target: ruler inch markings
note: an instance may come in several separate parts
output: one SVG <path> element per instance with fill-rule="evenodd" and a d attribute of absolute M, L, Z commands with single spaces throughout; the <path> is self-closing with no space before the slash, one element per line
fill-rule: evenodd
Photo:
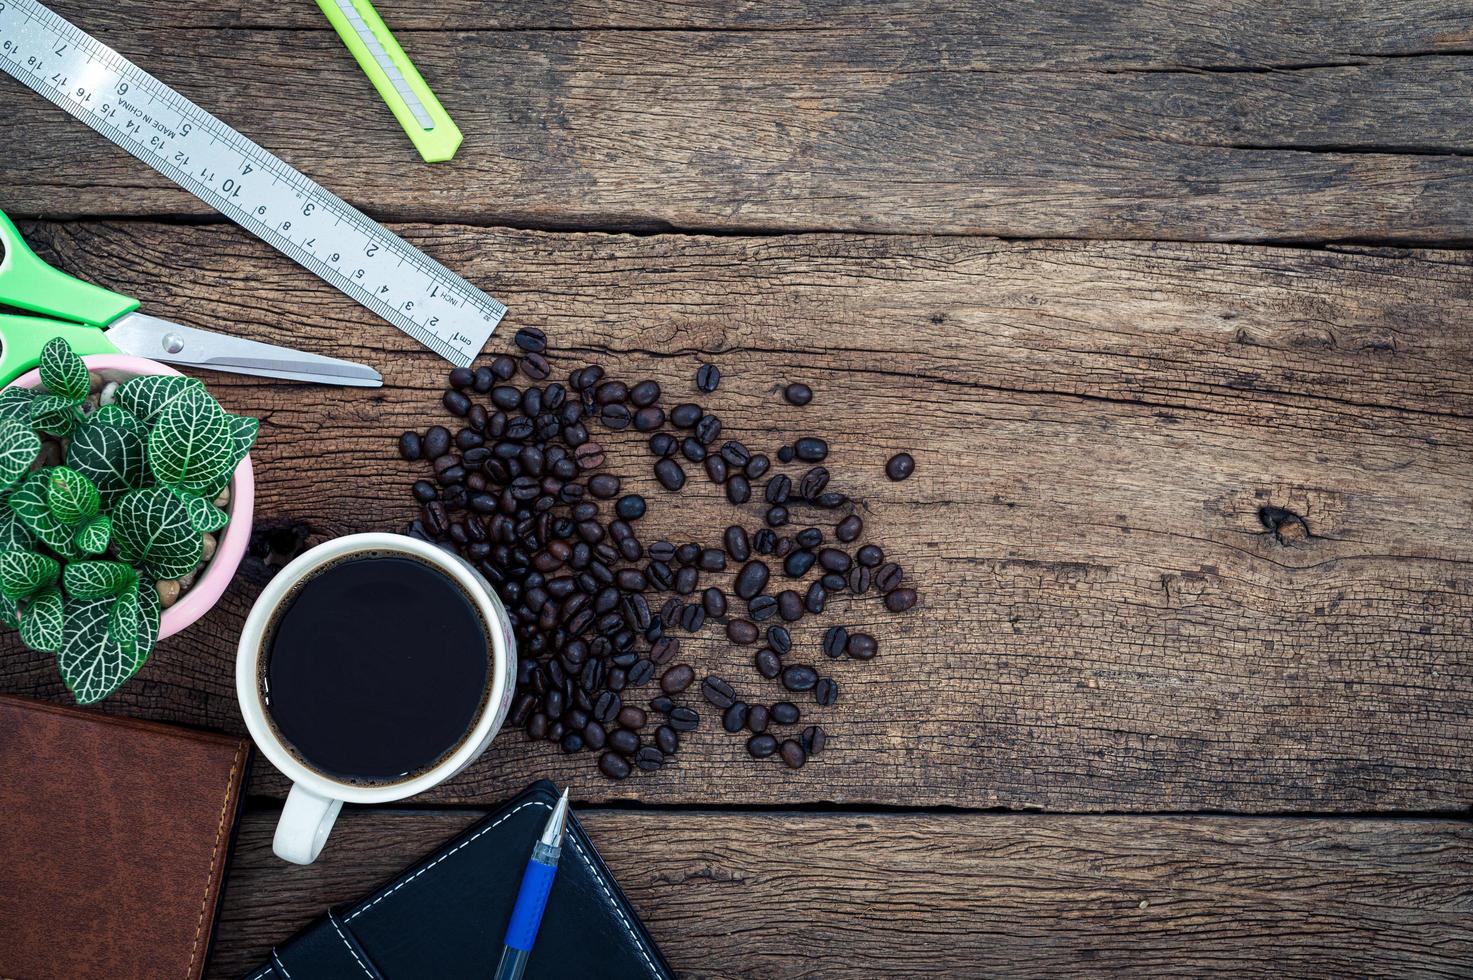
<path fill-rule="evenodd" d="M 114 51 L 35 0 L 0 0 L 0 69 L 420 343 L 458 365 L 469 365 L 507 311 L 506 307 Z"/>

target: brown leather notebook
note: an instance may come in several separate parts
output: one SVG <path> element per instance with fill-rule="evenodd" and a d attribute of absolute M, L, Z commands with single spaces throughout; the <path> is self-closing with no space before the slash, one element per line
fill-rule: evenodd
<path fill-rule="evenodd" d="M 191 980 L 203 972 L 247 762 L 249 743 L 241 739 L 0 695 L 0 977 L 34 980 L 104 977 Z"/>

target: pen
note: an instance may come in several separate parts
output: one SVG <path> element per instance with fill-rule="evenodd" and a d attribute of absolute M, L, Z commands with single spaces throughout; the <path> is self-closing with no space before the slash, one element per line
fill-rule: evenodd
<path fill-rule="evenodd" d="M 527 864 L 512 914 L 506 930 L 503 953 L 494 980 L 521 980 L 526 968 L 556 873 L 568 811 L 568 790 L 564 791 L 549 818 Z"/>

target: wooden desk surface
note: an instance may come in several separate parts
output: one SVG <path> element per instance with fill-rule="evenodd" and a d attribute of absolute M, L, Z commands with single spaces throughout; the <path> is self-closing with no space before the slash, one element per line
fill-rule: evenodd
<path fill-rule="evenodd" d="M 539 326 L 569 358 L 599 358 L 683 392 L 700 357 L 726 372 L 714 405 L 751 446 L 777 446 L 815 418 L 837 449 L 831 468 L 868 506 L 868 527 L 924 591 L 924 609 L 899 619 L 848 603 L 797 633 L 809 645 L 828 622 L 862 623 L 881 639 L 880 659 L 837 666 L 843 699 L 819 715 L 833 737 L 826 754 L 794 775 L 754 762 L 709 719 L 660 773 L 610 784 L 582 757 L 505 735 L 475 767 L 410 808 L 347 811 L 318 865 L 289 869 L 268 853 L 284 781 L 258 763 L 209 975 L 235 977 L 332 902 L 356 896 L 539 775 L 571 785 L 590 831 L 682 977 L 822 978 L 1213 974 L 1467 976 L 1473 965 L 1473 252 L 1473 2 L 938 3 L 381 0 L 378 7 L 468 136 L 454 163 L 424 166 L 312 4 L 64 2 L 56 9 L 508 303 L 513 312 L 487 352 L 507 349 L 514 327 Z M 220 375 L 208 380 L 229 409 L 260 416 L 257 523 L 325 537 L 405 526 L 414 510 L 393 437 L 436 420 L 446 365 L 10 80 L 0 80 L 0 204 L 61 267 L 136 296 L 156 315 L 375 364 L 387 378 L 382 391 L 324 389 Z M 161 649 L 104 710 L 241 732 L 231 676 L 235 639 L 260 583 L 243 574 L 215 612 Z M 6 643 L 0 690 L 65 700 L 52 660 Z M 650 520 L 674 532 L 727 523 L 712 500 L 693 492 Z M 691 663 L 755 685 L 747 660 L 708 630 Z M 810 382 L 820 397 L 801 422 L 768 393 L 785 378 Z M 615 451 L 619 472 L 657 498 L 641 449 Z M 881 463 L 901 448 L 917 457 L 916 477 L 891 485 Z"/>

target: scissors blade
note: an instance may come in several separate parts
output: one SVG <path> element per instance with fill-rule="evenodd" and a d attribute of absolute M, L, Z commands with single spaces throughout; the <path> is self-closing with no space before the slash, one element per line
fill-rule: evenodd
<path fill-rule="evenodd" d="M 106 332 L 107 339 L 126 353 L 170 363 L 251 375 L 347 386 L 378 387 L 383 383 L 379 373 L 366 365 L 216 333 L 137 313 L 131 313 L 118 319 Z"/>

